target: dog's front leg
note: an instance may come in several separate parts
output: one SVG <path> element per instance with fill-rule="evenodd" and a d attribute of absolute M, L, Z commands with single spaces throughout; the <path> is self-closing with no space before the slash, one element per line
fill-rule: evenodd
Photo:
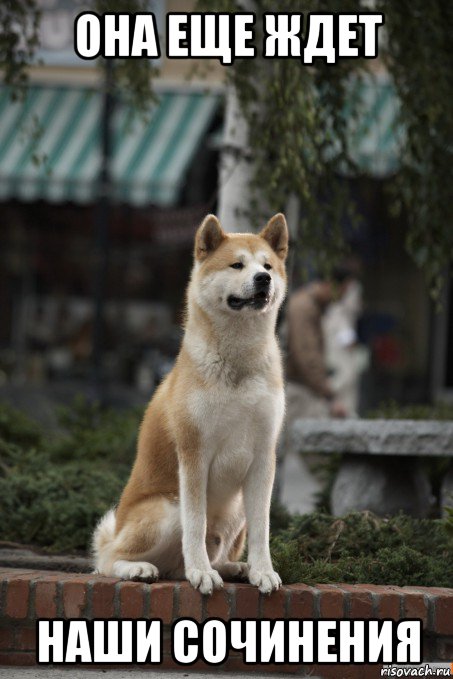
<path fill-rule="evenodd" d="M 213 590 L 223 587 L 222 578 L 216 570 L 212 569 L 206 549 L 207 509 L 207 476 L 208 470 L 203 468 L 202 464 L 194 464 L 192 459 L 191 464 L 183 463 L 180 467 L 180 485 L 181 507 L 182 540 L 185 569 L 185 574 L 190 583 L 203 594 L 211 594 Z"/>
<path fill-rule="evenodd" d="M 269 520 L 271 496 L 275 470 L 275 449 L 267 451 L 260 451 L 255 457 L 247 473 L 244 485 L 244 503 L 247 523 L 249 579 L 250 583 L 257 586 L 260 591 L 267 594 L 281 586 L 280 576 L 273 569 L 269 546 Z"/>

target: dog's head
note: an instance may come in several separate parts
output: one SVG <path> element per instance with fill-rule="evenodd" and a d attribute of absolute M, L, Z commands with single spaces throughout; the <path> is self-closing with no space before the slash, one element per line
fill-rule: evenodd
<path fill-rule="evenodd" d="M 264 314 L 279 307 L 283 301 L 286 289 L 285 261 L 288 249 L 288 230 L 284 215 L 276 214 L 258 235 L 252 234 L 225 233 L 215 215 L 207 215 L 196 234 L 194 252 L 195 262 L 192 281 L 196 288 L 196 298 L 201 307 L 208 313 L 222 312 L 236 315 Z"/>

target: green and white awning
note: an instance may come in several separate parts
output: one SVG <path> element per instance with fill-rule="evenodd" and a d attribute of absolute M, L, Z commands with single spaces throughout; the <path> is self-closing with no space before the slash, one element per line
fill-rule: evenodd
<path fill-rule="evenodd" d="M 101 162 L 101 130 L 102 98 L 99 92 L 89 89 L 76 89 L 68 87 L 46 87 L 32 86 L 22 100 L 13 103 L 7 88 L 0 88 L 0 201 L 12 198 L 27 201 L 41 199 L 53 202 L 72 201 L 78 203 L 88 203 L 96 200 L 98 193 L 98 179 Z M 111 170 L 113 183 L 113 199 L 139 206 L 152 203 L 163 206 L 174 205 L 177 201 L 184 184 L 186 173 L 219 105 L 219 98 L 216 94 L 170 92 L 162 94 L 146 120 L 123 104 L 116 105 L 113 121 L 113 149 Z"/>

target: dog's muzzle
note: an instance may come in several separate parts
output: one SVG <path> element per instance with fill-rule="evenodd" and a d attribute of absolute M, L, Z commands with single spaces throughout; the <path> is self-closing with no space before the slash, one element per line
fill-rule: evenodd
<path fill-rule="evenodd" d="M 240 310 L 245 307 L 246 307 L 258 310 L 262 309 L 270 302 L 270 292 L 271 276 L 265 272 L 261 272 L 254 275 L 254 284 L 255 292 L 250 298 L 242 298 L 232 295 L 229 296 L 227 300 L 229 307 L 235 310 Z"/>

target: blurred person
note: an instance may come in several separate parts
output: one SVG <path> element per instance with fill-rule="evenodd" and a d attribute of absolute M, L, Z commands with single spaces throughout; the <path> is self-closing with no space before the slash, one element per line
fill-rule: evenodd
<path fill-rule="evenodd" d="M 290 296 L 287 309 L 287 427 L 296 418 L 346 417 L 347 408 L 337 395 L 328 377 L 323 326 L 323 317 L 329 306 L 334 300 L 342 297 L 351 278 L 350 272 L 345 269 L 336 269 L 329 280 L 318 279 L 298 289 Z"/>
<path fill-rule="evenodd" d="M 278 451 L 276 477 L 274 488 L 274 497 L 292 511 L 302 513 L 313 510 L 316 493 L 320 490 L 319 481 L 291 443 L 290 433 L 293 422 L 300 418 L 314 418 L 347 417 L 347 408 L 337 396 L 328 378 L 323 327 L 323 317 L 329 306 L 334 300 L 342 297 L 352 274 L 347 269 L 339 269 L 334 271 L 330 280 L 318 279 L 295 290 L 289 297 L 286 313 L 286 345 L 287 349 L 286 372 L 287 379 L 286 390 L 286 413 L 285 424 Z"/>
<path fill-rule="evenodd" d="M 356 279 L 350 279 L 347 284 L 345 292 L 340 299 L 332 303 L 328 308 L 323 319 L 323 327 L 327 368 L 329 375 L 329 383 L 336 397 L 345 406 L 347 417 L 356 417 L 358 413 L 358 407 L 360 378 L 368 363 L 368 350 L 358 342 L 357 323 L 363 308 L 362 291 L 362 284 Z"/>

